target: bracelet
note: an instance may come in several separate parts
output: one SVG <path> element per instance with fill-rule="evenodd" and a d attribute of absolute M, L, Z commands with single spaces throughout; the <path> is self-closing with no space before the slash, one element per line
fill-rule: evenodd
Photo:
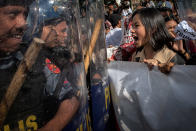
<path fill-rule="evenodd" d="M 187 52 L 185 50 L 184 52 L 182 51 L 179 52 L 184 56 Z"/>
<path fill-rule="evenodd" d="M 186 51 L 183 53 L 184 57 L 187 52 Z"/>
<path fill-rule="evenodd" d="M 188 52 L 185 52 L 184 55 L 187 60 L 189 60 L 191 57 Z"/>

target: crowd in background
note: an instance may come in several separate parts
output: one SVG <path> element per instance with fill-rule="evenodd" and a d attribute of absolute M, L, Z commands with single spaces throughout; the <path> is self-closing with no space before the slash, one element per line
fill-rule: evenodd
<path fill-rule="evenodd" d="M 111 1 L 105 4 L 105 27 L 106 43 L 108 60 L 111 61 L 116 60 L 144 62 L 150 65 L 168 64 L 172 62 L 176 64 L 195 64 L 196 62 L 195 58 L 196 48 L 196 44 L 194 40 L 179 39 L 177 33 L 175 29 L 182 20 L 177 12 L 175 3 L 171 1 L 167 0 L 151 1 L 153 0 L 145 0 L 131 7 L 130 0 L 122 0 L 120 6 L 115 1 Z M 172 58 L 162 63 L 157 56 L 165 47 L 164 53 L 161 59 L 166 59 L 166 57 L 169 57 L 167 51 L 171 52 L 170 55 L 173 54 Z M 143 59 L 139 61 L 135 59 L 138 53 L 144 53 Z M 189 26 L 195 31 L 195 26 L 194 22 L 187 21 Z M 144 37 L 142 41 L 138 47 L 138 42 L 140 39 L 141 34 L 137 33 L 144 33 Z M 139 26 L 144 28 L 143 32 L 140 30 Z M 162 36 L 160 40 L 156 41 L 157 37 L 159 37 Z M 137 25 L 138 20 L 142 25 Z M 149 48 L 146 47 L 149 42 Z M 148 51 L 152 53 L 147 54 Z M 165 52 L 167 54 L 164 56 Z M 163 27 L 159 26 L 162 25 Z"/>

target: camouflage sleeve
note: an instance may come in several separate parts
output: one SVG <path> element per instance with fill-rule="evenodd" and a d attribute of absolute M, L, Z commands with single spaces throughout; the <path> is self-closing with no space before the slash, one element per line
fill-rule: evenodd
<path fill-rule="evenodd" d="M 67 78 L 65 78 L 64 82 L 63 82 L 61 90 L 58 96 L 58 98 L 60 101 L 64 101 L 63 100 L 72 98 L 73 96 L 77 97 L 78 96 L 79 88 L 75 87 L 73 87 L 69 81 L 68 82 Z"/>
<path fill-rule="evenodd" d="M 71 68 L 67 68 L 64 70 L 60 70 L 60 68 L 59 68 L 48 59 L 45 60 L 46 65 L 44 69 L 44 73 L 46 78 L 46 82 L 45 91 L 46 96 L 54 96 L 57 100 L 62 101 L 66 99 L 72 98 L 73 96 L 77 96 L 77 93 L 79 89 L 77 85 L 74 83 L 78 83 L 76 81 L 77 75 L 75 75 L 74 70 Z M 69 80 L 68 78 L 69 76 Z"/>

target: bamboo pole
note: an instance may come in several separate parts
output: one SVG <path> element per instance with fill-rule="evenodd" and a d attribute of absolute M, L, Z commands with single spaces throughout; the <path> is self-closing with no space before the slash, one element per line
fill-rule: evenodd
<path fill-rule="evenodd" d="M 97 40 L 99 35 L 102 23 L 103 22 L 102 19 L 98 19 L 95 24 L 94 30 L 91 38 L 90 44 L 87 55 L 86 56 L 84 61 L 85 67 L 86 74 L 88 69 L 90 62 L 90 56 L 92 56 L 93 51 L 95 47 L 96 43 Z"/>
<path fill-rule="evenodd" d="M 6 118 L 8 112 L 20 90 L 27 76 L 28 71 L 29 71 L 35 62 L 40 51 L 44 42 L 44 41 L 38 38 L 34 38 L 28 49 L 25 54 L 24 58 L 20 63 L 16 72 L 4 96 L 1 101 L 0 106 L 0 127 L 2 126 L 4 121 Z"/>

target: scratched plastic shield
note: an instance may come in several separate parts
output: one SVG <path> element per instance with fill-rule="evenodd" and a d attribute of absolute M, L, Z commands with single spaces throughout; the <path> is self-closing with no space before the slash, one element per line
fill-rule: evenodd
<path fill-rule="evenodd" d="M 2 31 L 0 31 L 0 62 L 1 79 L 0 82 L 0 130 L 4 131 L 13 130 L 36 130 L 49 128 L 51 123 L 55 125 L 53 131 L 60 127 L 61 130 L 74 130 L 81 129 L 85 130 L 90 129 L 90 121 L 87 98 L 86 77 L 84 69 L 82 49 L 81 46 L 78 31 L 78 5 L 77 0 L 35 0 L 31 3 L 30 0 L 4 0 L 0 2 L 0 12 L 1 18 L 8 20 L 1 23 L 0 27 Z M 14 46 L 13 38 L 17 42 L 20 37 L 22 39 L 17 48 L 9 49 L 6 45 Z M 13 24 L 7 32 L 12 35 L 7 36 L 3 34 L 3 26 L 7 26 Z M 60 118 L 62 121 L 54 123 L 53 122 L 56 118 Z M 3 42 L 9 38 L 8 44 Z M 24 22 L 24 27 L 19 27 L 23 24 Z M 67 117 L 67 113 L 72 115 L 68 116 Z M 24 7 L 26 11 L 22 11 Z"/>

